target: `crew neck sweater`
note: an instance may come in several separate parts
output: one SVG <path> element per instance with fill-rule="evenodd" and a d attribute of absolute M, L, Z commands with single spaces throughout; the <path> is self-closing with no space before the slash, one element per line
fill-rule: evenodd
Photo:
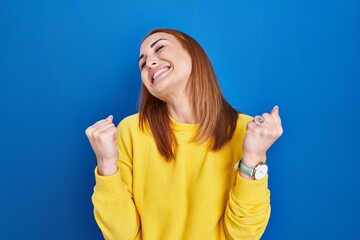
<path fill-rule="evenodd" d="M 268 176 L 261 180 L 251 180 L 242 178 L 234 167 L 236 163 L 242 156 L 242 143 L 246 130 L 246 124 L 253 118 L 244 114 L 239 114 L 236 129 L 232 138 L 218 151 L 212 151 L 209 147 L 209 140 L 203 143 L 195 142 L 194 138 L 198 132 L 198 124 L 189 124 L 177 122 L 172 118 L 172 127 L 177 141 L 176 160 L 168 162 L 159 152 L 150 130 L 140 130 L 139 125 L 139 114 L 134 114 L 122 120 L 118 126 L 117 144 L 119 153 L 118 170 L 113 176 L 100 176 L 95 168 L 95 175 L 96 183 L 92 197 L 95 219 L 105 239 L 119 240 L 128 239 L 158 240 L 156 239 L 175 240 L 194 239 L 198 240 L 249 239 L 260 239 L 267 225 L 270 214 L 270 192 L 268 188 Z"/>

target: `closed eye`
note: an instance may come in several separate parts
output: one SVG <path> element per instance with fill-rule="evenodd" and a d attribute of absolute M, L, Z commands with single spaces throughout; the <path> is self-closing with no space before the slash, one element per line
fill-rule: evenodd
<path fill-rule="evenodd" d="M 161 45 L 155 49 L 155 51 L 156 53 L 160 51 L 164 46 L 165 45 Z"/>
<path fill-rule="evenodd" d="M 161 45 L 155 48 L 155 53 L 159 52 L 164 46 L 165 45 Z M 146 65 L 146 61 L 145 61 L 140 65 L 140 69 L 143 69 Z"/>

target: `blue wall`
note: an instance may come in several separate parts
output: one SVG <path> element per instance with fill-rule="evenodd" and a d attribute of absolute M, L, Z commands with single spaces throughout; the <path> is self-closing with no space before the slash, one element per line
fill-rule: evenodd
<path fill-rule="evenodd" d="M 136 112 L 140 80 L 137 64 L 139 43 L 144 35 L 154 27 L 172 27 L 185 31 L 197 39 L 204 47 L 212 60 L 225 96 L 237 109 L 252 115 L 268 111 L 277 103 L 280 107 L 285 133 L 268 153 L 272 199 L 272 215 L 263 239 L 360 239 L 358 224 L 360 193 L 358 170 L 360 166 L 359 141 L 360 97 L 360 2 L 355 0 L 326 0 L 222 1 L 142 1 L 107 1 L 53 0 L 33 1 L 14 0 L 0 2 L 0 162 L 0 239 L 101 239 L 101 234 L 93 218 L 91 197 L 94 180 L 93 172 L 96 160 L 84 133 L 87 126 L 112 113 L 117 123 L 125 116 Z"/>

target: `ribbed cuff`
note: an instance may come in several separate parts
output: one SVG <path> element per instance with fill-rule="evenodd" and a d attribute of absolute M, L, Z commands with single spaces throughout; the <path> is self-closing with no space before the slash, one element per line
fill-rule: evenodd
<path fill-rule="evenodd" d="M 266 198 L 269 193 L 268 186 L 268 175 L 266 175 L 263 179 L 259 180 L 246 179 L 242 177 L 238 174 L 237 177 L 236 184 L 233 190 L 233 195 L 240 201 L 245 202 L 249 202 L 253 203 L 257 202 L 261 202 Z"/>
<path fill-rule="evenodd" d="M 120 171 L 118 171 L 114 174 L 109 176 L 102 176 L 98 174 L 98 167 L 96 167 L 94 171 L 95 175 L 96 184 L 93 190 L 97 192 L 97 193 L 102 194 L 107 196 L 111 196 L 120 195 L 124 192 L 125 188 L 125 187 L 122 181 Z"/>

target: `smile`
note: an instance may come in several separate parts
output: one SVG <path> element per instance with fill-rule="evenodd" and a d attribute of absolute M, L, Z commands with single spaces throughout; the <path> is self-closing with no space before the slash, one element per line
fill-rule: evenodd
<path fill-rule="evenodd" d="M 167 72 L 170 68 L 171 67 L 168 66 L 164 67 L 156 71 L 153 76 L 152 81 L 154 84 L 154 81 L 158 79 L 163 73 Z"/>

